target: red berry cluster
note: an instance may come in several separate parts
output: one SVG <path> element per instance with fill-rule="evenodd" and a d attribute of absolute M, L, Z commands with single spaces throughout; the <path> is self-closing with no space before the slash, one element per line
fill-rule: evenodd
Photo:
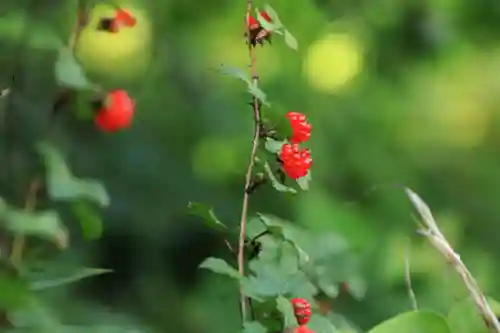
<path fill-rule="evenodd" d="M 292 130 L 292 137 L 290 138 L 290 142 L 295 143 L 300 143 L 308 141 L 310 139 L 312 127 L 310 123 L 307 120 L 306 116 L 302 113 L 290 111 L 286 115 L 290 123 Z"/>
<path fill-rule="evenodd" d="M 122 27 L 134 27 L 136 24 L 136 18 L 132 14 L 127 11 L 120 8 L 115 11 L 113 18 L 104 18 L 100 20 L 99 25 L 99 30 L 103 30 L 108 32 L 115 33 L 119 32 Z"/>
<path fill-rule="evenodd" d="M 291 300 L 291 301 L 294 311 L 295 317 L 299 326 L 303 326 L 307 324 L 310 320 L 312 314 L 309 302 L 306 300 L 302 298 L 295 298 Z"/>
<path fill-rule="evenodd" d="M 247 16 L 247 26 L 250 33 L 249 37 L 246 32 L 244 36 L 247 36 L 251 45 L 255 46 L 257 43 L 261 45 L 266 41 L 271 42 L 271 32 L 266 30 L 262 27 L 257 19 L 252 16 Z M 272 23 L 271 19 L 267 12 L 261 10 L 260 14 L 267 22 Z"/>
<path fill-rule="evenodd" d="M 307 175 L 312 165 L 312 158 L 309 149 L 300 148 L 299 144 L 308 141 L 311 135 L 312 126 L 307 120 L 305 115 L 297 112 L 288 112 L 286 116 L 289 120 L 292 130 L 292 136 L 290 139 L 290 143 L 283 144 L 279 157 L 282 163 L 283 172 L 289 177 L 293 179 L 297 179 Z"/>
<path fill-rule="evenodd" d="M 104 101 L 98 110 L 94 119 L 96 126 L 101 130 L 105 132 L 115 132 L 125 128 L 130 127 L 135 110 L 135 103 L 125 90 L 115 90 L 108 93 Z"/>

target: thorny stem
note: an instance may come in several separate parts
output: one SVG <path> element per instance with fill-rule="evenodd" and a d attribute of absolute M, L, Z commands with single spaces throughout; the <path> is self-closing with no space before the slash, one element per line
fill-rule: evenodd
<path fill-rule="evenodd" d="M 244 260 L 245 240 L 247 220 L 248 215 L 249 197 L 248 189 L 251 183 L 253 168 L 255 163 L 255 159 L 259 145 L 260 140 L 261 122 L 261 116 L 260 107 L 258 99 L 254 97 L 253 102 L 254 130 L 250 158 L 246 174 L 242 206 L 241 210 L 240 227 L 238 254 L 238 271 L 242 277 L 245 273 Z M 244 294 L 242 285 L 240 285 L 240 305 L 242 324 L 247 320 L 249 312 L 249 300 Z M 252 80 L 254 85 L 258 85 L 258 74 L 256 66 L 255 50 L 249 41 L 249 51 L 251 63 L 251 68 Z M 250 29 L 247 23 L 253 7 L 253 0 L 247 0 L 247 7 L 245 19 L 245 24 L 247 31 L 247 37 L 250 37 Z"/>

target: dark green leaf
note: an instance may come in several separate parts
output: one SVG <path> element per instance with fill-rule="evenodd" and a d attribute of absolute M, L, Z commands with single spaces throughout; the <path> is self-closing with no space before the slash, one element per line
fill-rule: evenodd
<path fill-rule="evenodd" d="M 265 142 L 265 147 L 269 152 L 277 154 L 278 153 L 281 151 L 283 144 L 287 143 L 285 142 L 287 141 L 279 141 L 268 137 Z"/>
<path fill-rule="evenodd" d="M 29 46 L 36 49 L 47 50 L 55 50 L 60 49 L 65 46 L 62 41 L 57 35 L 54 30 L 51 29 L 46 25 L 38 23 L 30 34 L 28 38 L 28 42 Z"/>
<path fill-rule="evenodd" d="M 87 77 L 83 69 L 74 57 L 72 51 L 66 47 L 62 47 L 59 52 L 59 56 L 55 64 L 55 76 L 57 81 L 59 85 L 66 87 L 80 89 L 90 89 L 94 86 Z"/>
<path fill-rule="evenodd" d="M 97 268 L 88 268 L 84 267 L 82 268 L 76 268 L 66 269 L 63 271 L 58 270 L 54 272 L 47 271 L 28 274 L 27 277 L 30 282 L 30 290 L 40 290 L 57 287 L 64 285 L 70 284 L 81 280 L 90 277 L 112 272 L 113 271 L 109 269 Z"/>
<path fill-rule="evenodd" d="M 28 285 L 20 276 L 18 270 L 6 259 L 0 259 L 0 310 L 10 310 L 24 305 L 29 300 L 30 296 Z"/>
<path fill-rule="evenodd" d="M 294 194 L 298 193 L 296 192 L 298 191 L 293 188 L 289 187 L 281 183 L 274 175 L 268 162 L 267 161 L 264 165 L 264 169 L 269 180 L 270 180 L 273 187 L 275 189 L 279 192 L 289 193 Z"/>
<path fill-rule="evenodd" d="M 103 229 L 103 225 L 101 217 L 91 204 L 87 202 L 81 200 L 72 204 L 73 213 L 80 223 L 84 237 L 89 240 L 94 239 L 100 238 L 102 234 Z"/>
<path fill-rule="evenodd" d="M 251 85 L 251 81 L 249 76 L 246 72 L 239 68 L 230 66 L 223 65 L 222 64 L 218 70 L 219 71 L 224 75 L 227 75 L 243 81 L 247 83 L 249 85 Z"/>
<path fill-rule="evenodd" d="M 233 278 L 237 279 L 241 279 L 241 275 L 237 270 L 222 259 L 218 258 L 211 257 L 204 260 L 199 266 L 201 268 L 207 269 L 219 274 L 226 275 Z"/>
<path fill-rule="evenodd" d="M 284 327 L 291 327 L 295 325 L 296 325 L 296 320 L 293 307 L 290 301 L 288 300 L 284 297 L 280 295 L 276 298 L 277 308 L 283 316 L 283 321 Z"/>
<path fill-rule="evenodd" d="M 98 181 L 89 179 L 78 179 L 72 175 L 63 157 L 57 149 L 46 141 L 37 145 L 38 152 L 43 156 L 47 172 L 47 186 L 50 197 L 55 200 L 70 201 L 77 199 L 87 199 L 101 206 L 108 206 L 110 202 L 108 193 L 102 183 Z"/>
<path fill-rule="evenodd" d="M 245 322 L 243 328 L 242 333 L 267 333 L 268 331 L 262 324 L 256 321 L 251 321 L 253 322 Z"/>
<path fill-rule="evenodd" d="M 36 236 L 44 238 L 54 242 L 61 248 L 66 248 L 69 241 L 67 231 L 60 219 L 56 211 L 30 212 L 23 210 L 13 209 L 9 209 L 5 215 L 5 225 L 8 230 L 16 234 Z"/>
<path fill-rule="evenodd" d="M 483 320 L 477 312 L 477 308 L 474 302 L 470 297 L 454 305 L 448 315 L 448 322 L 452 333 L 487 333 L 491 332 L 485 325 Z M 500 317 L 500 303 L 491 298 L 487 298 L 488 303 L 496 315 Z"/>
<path fill-rule="evenodd" d="M 445 319 L 441 316 L 433 312 L 427 311 L 411 311 L 396 316 L 383 322 L 370 330 L 369 333 L 452 333 Z M 468 333 L 474 333 L 469 331 Z"/>
<path fill-rule="evenodd" d="M 206 225 L 216 230 L 223 231 L 227 230 L 227 226 L 220 221 L 217 217 L 213 211 L 212 207 L 202 203 L 194 202 L 190 202 L 188 205 L 189 213 L 196 216 L 202 218 Z"/>
<path fill-rule="evenodd" d="M 284 36 L 285 42 L 289 48 L 290 48 L 296 51 L 298 50 L 298 43 L 295 37 L 287 30 L 284 31 Z"/>
<path fill-rule="evenodd" d="M 297 179 L 297 183 L 302 190 L 304 191 L 308 191 L 309 189 L 309 182 L 312 180 L 311 171 L 309 171 L 306 176 L 302 177 Z"/>

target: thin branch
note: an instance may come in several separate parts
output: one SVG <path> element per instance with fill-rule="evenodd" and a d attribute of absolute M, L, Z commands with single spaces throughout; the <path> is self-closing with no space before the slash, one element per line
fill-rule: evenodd
<path fill-rule="evenodd" d="M 22 260 L 22 257 L 25 244 L 25 239 L 24 235 L 18 234 L 13 238 L 12 248 L 10 256 L 10 260 L 15 267 L 19 266 Z M 40 178 L 36 178 L 30 183 L 29 187 L 28 192 L 26 196 L 25 205 L 24 209 L 29 212 L 34 211 L 37 201 L 37 194 L 40 189 L 42 185 Z"/>
<path fill-rule="evenodd" d="M 406 247 L 405 252 L 405 281 L 407 288 L 408 293 L 411 303 L 413 310 L 418 310 L 418 305 L 415 293 L 414 292 L 412 285 L 411 277 L 410 260 L 410 248 L 409 243 Z"/>
<path fill-rule="evenodd" d="M 244 260 L 245 240 L 249 201 L 250 194 L 248 192 L 252 179 L 253 168 L 255 163 L 255 159 L 259 145 L 261 125 L 261 116 L 260 107 L 258 99 L 254 97 L 253 102 L 254 131 L 249 163 L 247 168 L 242 205 L 241 211 L 239 240 L 238 253 L 238 267 L 239 273 L 243 276 L 245 273 Z M 250 41 L 248 44 L 251 63 L 251 71 L 253 84 L 257 87 L 258 81 L 258 74 L 256 64 L 255 50 Z M 249 303 L 247 298 L 244 294 L 242 285 L 240 285 L 240 305 L 242 324 L 247 320 L 249 312 Z M 247 0 L 247 7 L 245 21 L 247 32 L 248 39 L 250 35 L 250 29 L 247 23 L 252 11 L 253 4 L 253 0 Z"/>
<path fill-rule="evenodd" d="M 458 253 L 456 253 L 439 228 L 427 204 L 415 193 L 406 187 L 405 191 L 420 215 L 422 224 L 419 233 L 427 237 L 429 241 L 446 259 L 449 264 L 452 265 L 461 278 L 475 303 L 477 311 L 482 318 L 486 326 L 493 332 L 500 333 L 500 323 L 494 312 L 489 305 L 485 296 L 479 287 L 475 279 L 462 261 Z"/>

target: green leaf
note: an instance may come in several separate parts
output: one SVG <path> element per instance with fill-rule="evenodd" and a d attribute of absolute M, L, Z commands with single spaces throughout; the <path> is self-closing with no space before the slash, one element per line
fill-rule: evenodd
<path fill-rule="evenodd" d="M 284 297 L 280 295 L 276 298 L 277 308 L 283 316 L 283 321 L 284 327 L 291 327 L 296 325 L 296 320 L 293 307 L 290 301 L 288 300 Z"/>
<path fill-rule="evenodd" d="M 5 225 L 8 230 L 16 234 L 25 235 L 36 236 L 44 238 L 54 242 L 61 248 L 67 248 L 69 241 L 69 239 L 67 231 L 60 219 L 58 213 L 54 211 L 31 212 L 11 208 L 5 213 Z"/>
<path fill-rule="evenodd" d="M 206 225 L 216 230 L 223 231 L 227 231 L 227 226 L 218 219 L 211 207 L 205 204 L 196 202 L 191 202 L 188 204 L 189 214 L 202 218 Z"/>
<path fill-rule="evenodd" d="M 261 15 L 261 11 L 257 8 L 255 9 L 256 17 L 261 27 L 265 30 L 269 32 L 273 32 L 279 29 L 274 22 L 274 20 L 271 20 L 271 22 L 269 22 Z"/>
<path fill-rule="evenodd" d="M 367 288 L 366 281 L 362 278 L 359 276 L 354 276 L 346 280 L 347 286 L 347 290 L 355 299 L 359 300 L 361 299 L 365 296 Z"/>
<path fill-rule="evenodd" d="M 264 9 L 271 19 L 271 20 L 276 28 L 279 29 L 283 27 L 283 25 L 276 11 L 270 5 L 266 3 L 264 6 Z"/>
<path fill-rule="evenodd" d="M 473 299 L 468 298 L 455 304 L 452 308 L 448 315 L 448 323 L 452 332 L 455 333 L 489 333 L 490 331 L 485 325 L 483 320 L 478 313 Z M 500 303 L 491 298 L 487 298 L 488 303 L 496 315 L 500 317 Z"/>
<path fill-rule="evenodd" d="M 102 207 L 110 205 L 110 198 L 104 186 L 99 181 L 88 179 L 78 179 L 72 175 L 63 157 L 55 147 L 45 141 L 37 145 L 38 152 L 43 156 L 47 172 L 47 187 L 50 197 L 55 200 L 66 201 L 70 201 L 78 199 L 87 199 L 94 202 Z"/>
<path fill-rule="evenodd" d="M 274 175 L 268 162 L 266 161 L 264 165 L 264 169 L 269 180 L 270 180 L 273 187 L 275 189 L 279 192 L 289 193 L 294 194 L 298 193 L 296 192 L 298 191 L 293 188 L 289 187 L 281 183 Z"/>
<path fill-rule="evenodd" d="M 219 274 L 226 275 L 233 278 L 237 279 L 241 279 L 241 274 L 235 268 L 230 265 L 224 260 L 219 258 L 209 257 L 202 262 L 199 266 L 201 268 L 207 269 Z"/>
<path fill-rule="evenodd" d="M 441 316 L 433 312 L 427 311 L 411 311 L 396 316 L 383 322 L 370 330 L 368 333 L 452 333 L 445 319 Z M 473 333 L 472 331 L 467 333 Z"/>
<path fill-rule="evenodd" d="M 260 323 L 256 321 L 251 321 L 253 322 L 246 322 L 244 323 L 242 333 L 267 333 L 268 331 L 266 327 L 265 327 Z"/>
<path fill-rule="evenodd" d="M 249 85 L 251 85 L 251 80 L 249 76 L 246 72 L 239 68 L 230 66 L 223 65 L 222 64 L 218 70 L 220 72 L 224 75 L 230 76 L 237 79 L 241 80 L 245 82 Z"/>
<path fill-rule="evenodd" d="M 286 141 L 281 141 L 275 140 L 271 138 L 267 137 L 265 142 L 265 146 L 266 150 L 272 153 L 274 153 L 276 154 L 280 152 L 283 145 L 284 143 L 285 145 Z"/>
<path fill-rule="evenodd" d="M 271 106 L 269 102 L 267 100 L 267 96 L 256 84 L 252 83 L 248 85 L 248 92 L 254 96 L 256 98 L 262 102 L 262 104 L 263 104 L 269 107 Z"/>
<path fill-rule="evenodd" d="M 284 31 L 284 36 L 285 42 L 289 48 L 290 48 L 296 51 L 298 50 L 298 43 L 295 37 L 287 30 Z"/>
<path fill-rule="evenodd" d="M 306 325 L 315 333 L 330 333 L 337 332 L 336 328 L 330 320 L 326 317 L 321 315 L 313 314 L 311 317 L 310 322 Z"/>
<path fill-rule="evenodd" d="M 309 183 L 312 179 L 311 172 L 309 169 L 309 171 L 306 175 L 306 176 L 299 178 L 296 181 L 300 188 L 304 191 L 308 191 L 309 189 Z"/>
<path fill-rule="evenodd" d="M 1 258 L 0 261 L 0 310 L 11 310 L 25 305 L 31 296 L 29 290 L 27 282 L 21 278 L 17 269 L 6 259 Z"/>
<path fill-rule="evenodd" d="M 304 273 L 298 269 L 297 260 L 294 254 L 288 253 L 280 258 L 272 260 L 257 259 L 250 262 L 249 267 L 253 274 L 248 276 L 243 282 L 244 293 L 249 297 L 257 299 L 262 298 L 275 297 L 282 295 L 301 297 L 312 299 L 312 297 L 318 290 L 312 285 Z"/>
<path fill-rule="evenodd" d="M 60 48 L 58 59 L 55 64 L 55 76 L 57 81 L 59 85 L 66 87 L 80 89 L 92 89 L 94 86 L 87 77 L 83 69 L 74 57 L 72 51 L 66 47 Z"/>
<path fill-rule="evenodd" d="M 91 204 L 85 201 L 80 200 L 72 204 L 72 210 L 75 217 L 79 220 L 83 235 L 86 239 L 91 240 L 100 238 L 102 234 L 103 230 L 103 223 L 101 217 Z"/>
<path fill-rule="evenodd" d="M 54 272 L 46 271 L 45 272 L 29 273 L 27 274 L 27 278 L 30 283 L 30 290 L 42 290 L 50 288 L 58 287 L 64 285 L 70 284 L 81 280 L 86 278 L 113 272 L 109 269 L 97 268 L 88 268 L 84 267 L 82 268 L 75 268 L 65 269 L 64 271 L 58 270 Z"/>

